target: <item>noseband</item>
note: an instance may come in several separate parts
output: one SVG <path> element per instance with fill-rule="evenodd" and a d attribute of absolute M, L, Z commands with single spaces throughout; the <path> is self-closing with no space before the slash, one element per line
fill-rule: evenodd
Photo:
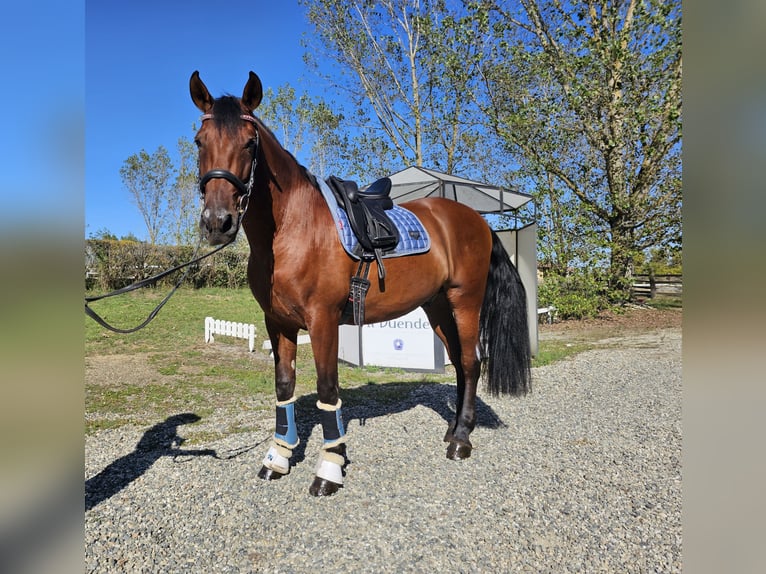
<path fill-rule="evenodd" d="M 259 144 L 259 133 L 257 127 L 257 120 L 251 115 L 242 114 L 239 118 L 252 123 L 256 126 L 256 139 L 255 148 L 251 165 L 249 180 L 245 182 L 228 170 L 220 169 L 213 169 L 204 174 L 200 179 L 199 186 L 201 193 L 204 197 L 206 184 L 212 179 L 224 179 L 233 185 L 241 195 L 239 200 L 238 211 L 240 216 L 244 214 L 248 204 L 250 195 L 253 187 Z M 201 117 L 201 121 L 213 119 L 213 114 L 205 114 Z"/>

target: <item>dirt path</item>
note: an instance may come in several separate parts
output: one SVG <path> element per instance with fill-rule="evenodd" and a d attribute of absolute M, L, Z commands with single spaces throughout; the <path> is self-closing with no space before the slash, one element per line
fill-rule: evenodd
<path fill-rule="evenodd" d="M 682 329 L 682 309 L 664 309 L 660 310 L 641 306 L 632 306 L 625 309 L 623 313 L 617 313 L 609 311 L 601 313 L 597 318 L 575 321 L 563 321 L 552 324 L 540 324 L 538 329 L 540 340 L 561 339 L 600 341 L 621 337 L 634 337 L 664 329 Z"/>

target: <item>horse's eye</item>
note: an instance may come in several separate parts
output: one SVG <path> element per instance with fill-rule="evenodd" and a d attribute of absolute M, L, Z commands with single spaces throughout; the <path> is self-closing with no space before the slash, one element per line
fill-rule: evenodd
<path fill-rule="evenodd" d="M 256 138 L 252 138 L 247 142 L 246 147 L 246 148 L 251 150 L 255 148 L 257 142 Z"/>

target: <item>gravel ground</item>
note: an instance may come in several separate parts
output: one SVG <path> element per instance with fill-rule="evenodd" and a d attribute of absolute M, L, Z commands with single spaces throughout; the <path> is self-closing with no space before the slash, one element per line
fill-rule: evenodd
<path fill-rule="evenodd" d="M 307 494 L 322 434 L 308 399 L 298 401 L 299 431 L 302 441 L 290 476 L 269 484 L 256 478 L 274 422 L 264 418 L 260 432 L 233 435 L 209 444 L 183 444 L 184 426 L 196 417 L 178 414 L 150 429 L 125 427 L 102 431 L 86 438 L 85 572 L 551 572 L 681 572 L 681 544 L 681 330 L 675 327 L 631 337 L 604 340 L 600 348 L 533 372 L 533 392 L 524 399 L 481 397 L 472 458 L 459 462 L 447 461 L 442 439 L 454 402 L 454 386 L 437 384 L 418 386 L 397 405 L 369 403 L 343 408 L 350 441 L 346 485 L 335 497 L 315 499 Z"/>

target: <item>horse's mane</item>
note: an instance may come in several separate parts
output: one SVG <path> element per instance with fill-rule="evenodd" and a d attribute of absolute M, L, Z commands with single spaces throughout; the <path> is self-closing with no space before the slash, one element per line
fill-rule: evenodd
<path fill-rule="evenodd" d="M 273 132 L 260 118 L 256 117 L 257 124 L 259 129 L 265 131 L 282 150 L 295 162 L 298 167 L 300 172 L 307 178 L 314 187 L 318 187 L 315 176 L 303 165 L 299 162 L 291 152 L 283 147 Z"/>

